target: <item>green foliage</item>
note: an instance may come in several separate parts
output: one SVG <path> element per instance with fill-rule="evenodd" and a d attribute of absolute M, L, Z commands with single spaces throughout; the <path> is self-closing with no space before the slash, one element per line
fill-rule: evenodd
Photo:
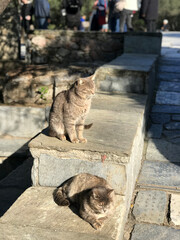
<path fill-rule="evenodd" d="M 49 90 L 47 86 L 41 86 L 38 90 L 39 95 L 40 93 L 40 98 L 43 100 L 47 100 L 45 96 L 48 92 L 48 90 Z"/>

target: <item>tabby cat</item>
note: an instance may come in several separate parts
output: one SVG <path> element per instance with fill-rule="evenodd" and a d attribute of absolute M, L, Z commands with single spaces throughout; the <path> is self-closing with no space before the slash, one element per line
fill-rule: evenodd
<path fill-rule="evenodd" d="M 72 143 L 86 143 L 87 141 L 83 136 L 83 128 L 90 128 L 93 124 L 88 125 L 84 125 L 85 118 L 90 109 L 91 103 L 91 99 L 95 92 L 95 85 L 93 80 L 93 76 L 85 78 L 81 78 L 75 82 L 75 83 L 69 90 L 61 92 L 57 95 L 52 105 L 50 113 L 49 122 L 49 136 L 58 138 L 61 140 L 66 140 L 66 135 L 68 135 Z"/>
<path fill-rule="evenodd" d="M 113 189 L 109 185 L 106 180 L 97 176 L 86 173 L 81 173 L 69 179 L 58 188 L 54 191 L 54 200 L 58 205 L 63 206 L 69 206 L 70 204 L 74 205 L 78 208 L 80 217 L 81 217 L 86 221 L 92 225 L 96 229 L 100 229 L 103 225 L 105 220 L 113 213 L 115 206 L 115 193 Z"/>

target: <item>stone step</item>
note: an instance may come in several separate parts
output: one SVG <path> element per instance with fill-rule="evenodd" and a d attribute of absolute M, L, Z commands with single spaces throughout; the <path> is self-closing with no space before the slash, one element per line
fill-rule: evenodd
<path fill-rule="evenodd" d="M 161 81 L 159 85 L 159 86 L 158 90 L 161 91 L 176 92 L 180 92 L 180 81 L 178 82 Z"/>
<path fill-rule="evenodd" d="M 156 104 L 169 105 L 175 105 L 180 106 L 180 93 L 178 92 L 161 91 L 160 91 L 157 91 L 156 96 Z"/>
<path fill-rule="evenodd" d="M 8 157 L 12 155 L 15 157 L 16 156 L 22 156 L 22 157 L 27 155 L 28 149 L 28 143 L 30 139 L 28 138 L 14 138 L 0 137 L 0 157 Z"/>
<path fill-rule="evenodd" d="M 135 54 L 125 53 L 107 64 L 104 65 L 96 70 L 95 77 L 96 85 L 98 91 L 110 92 L 123 93 L 150 93 L 154 87 L 155 81 L 155 69 L 156 61 L 159 55 L 145 54 Z"/>
<path fill-rule="evenodd" d="M 168 81 L 172 81 L 179 82 L 180 80 L 180 73 L 175 73 L 177 72 L 173 73 L 161 72 L 158 73 L 158 78 L 159 80 Z"/>
<path fill-rule="evenodd" d="M 120 196 L 117 196 L 117 205 L 115 212 L 106 222 L 104 226 L 101 230 L 96 230 L 91 227 L 90 224 L 81 219 L 77 214 L 68 207 L 60 207 L 54 202 L 53 197 L 53 192 L 56 188 L 44 187 L 31 187 L 24 192 L 18 199 L 15 203 L 4 215 L 0 220 L 0 240 L 13 239 L 20 239 L 27 240 L 25 239 L 51 240 L 49 239 L 58 240 L 72 240 L 70 239 L 79 240 L 119 240 L 119 234 L 122 230 L 125 213 L 124 197 Z"/>
<path fill-rule="evenodd" d="M 67 141 L 63 142 L 55 138 L 48 137 L 45 130 L 29 143 L 30 151 L 34 159 L 34 164 L 32 170 L 32 178 L 34 186 L 56 187 L 69 178 L 81 172 L 86 172 L 97 175 L 106 179 L 115 190 L 117 194 L 124 196 L 125 212 L 124 223 L 127 216 L 135 183 L 140 169 L 144 142 L 144 131 L 145 109 L 147 96 L 143 95 L 130 94 L 128 95 L 111 95 L 97 94 L 93 100 L 92 106 L 86 122 L 89 123 L 93 122 L 93 126 L 92 129 L 86 130 L 84 134 L 88 141 L 87 144 L 73 144 Z"/>

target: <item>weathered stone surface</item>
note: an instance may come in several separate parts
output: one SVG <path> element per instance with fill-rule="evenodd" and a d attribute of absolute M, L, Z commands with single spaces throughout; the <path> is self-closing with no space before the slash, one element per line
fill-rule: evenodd
<path fill-rule="evenodd" d="M 180 94 L 176 92 L 159 91 L 158 91 L 156 95 L 156 104 L 163 104 L 172 105 L 176 105 L 180 106 Z"/>
<path fill-rule="evenodd" d="M 44 36 L 40 35 L 41 36 L 34 36 L 31 41 L 32 41 L 32 43 L 40 48 L 46 47 L 47 43 L 46 38 Z"/>
<path fill-rule="evenodd" d="M 165 65 L 167 66 L 160 66 L 159 70 L 161 71 L 159 72 L 163 72 L 164 74 L 164 72 L 173 73 L 180 73 L 180 69 L 179 66 L 169 66 Z"/>
<path fill-rule="evenodd" d="M 26 155 L 28 148 L 28 140 L 30 139 L 16 139 L 12 138 L 10 139 L 0 138 L 0 156 L 9 156 L 13 154 L 20 155 Z"/>
<path fill-rule="evenodd" d="M 165 192 L 150 190 L 146 191 L 139 191 L 135 201 L 134 209 L 133 210 L 133 214 L 138 222 L 143 222 L 159 224 L 163 224 L 165 219 L 166 214 L 167 200 L 167 196 Z"/>
<path fill-rule="evenodd" d="M 158 74 L 158 79 L 161 80 L 168 81 L 172 81 L 179 82 L 180 80 L 180 73 L 165 73 L 163 72 Z"/>
<path fill-rule="evenodd" d="M 164 125 L 165 127 L 165 129 L 170 130 L 180 130 L 180 122 L 172 122 L 168 123 Z"/>
<path fill-rule="evenodd" d="M 14 239 L 13 236 L 17 237 L 17 239 L 27 239 L 27 237 L 33 239 L 37 239 L 41 240 L 46 239 L 50 240 L 53 236 L 53 239 L 72 240 L 70 239 L 81 240 L 89 239 L 92 240 L 96 240 L 97 238 L 101 240 L 118 240 L 119 234 L 121 227 L 124 215 L 124 206 L 123 197 L 117 195 L 117 207 L 114 214 L 107 220 L 105 225 L 101 231 L 97 231 L 90 226 L 90 224 L 81 219 L 74 211 L 67 207 L 58 207 L 53 200 L 53 194 L 54 188 L 47 188 L 38 187 L 34 188 L 29 188 L 16 202 L 9 210 L 0 220 L 0 239 L 6 240 L 3 238 L 9 234 L 9 239 Z M 13 231 L 14 227 L 17 228 L 15 232 Z M 47 236 L 44 234 L 47 233 Z M 53 235 L 50 235 L 51 232 Z"/>
<path fill-rule="evenodd" d="M 108 92 L 134 93 L 147 93 L 149 89 L 153 89 L 154 85 L 155 76 L 153 75 L 154 69 L 153 67 L 156 61 L 157 57 L 156 55 L 131 54 L 130 54 L 124 54 L 119 57 L 97 69 L 96 73 L 94 78 L 97 86 L 97 90 Z"/>
<path fill-rule="evenodd" d="M 159 90 L 161 91 L 176 92 L 180 92 L 180 82 L 175 82 L 161 81 L 159 85 Z"/>
<path fill-rule="evenodd" d="M 180 121 L 180 115 L 173 115 L 172 118 L 173 121 Z"/>
<path fill-rule="evenodd" d="M 147 137 L 148 136 L 150 138 L 161 138 L 162 131 L 163 129 L 163 125 L 161 124 L 152 124 L 149 130 L 148 131 Z"/>
<path fill-rule="evenodd" d="M 162 124 L 167 123 L 170 121 L 170 115 L 169 114 L 157 113 L 151 113 L 150 117 L 152 122 L 157 124 L 158 123 Z"/>
<path fill-rule="evenodd" d="M 171 222 L 176 226 L 180 226 L 180 194 L 171 194 L 170 210 L 170 214 Z"/>
<path fill-rule="evenodd" d="M 46 125 L 45 111 L 43 108 L 23 107 L 3 106 L 1 106 L 0 109 L 1 113 L 0 124 L 0 135 L 10 135 L 16 137 L 25 137 L 29 138 L 32 137 L 42 130 Z"/>
<path fill-rule="evenodd" d="M 178 146 L 167 141 L 163 139 L 155 139 L 151 140 L 151 138 L 148 142 L 147 150 L 146 155 L 146 159 L 151 161 L 165 161 L 176 162 L 180 162 L 180 150 L 179 146 Z"/>
<path fill-rule="evenodd" d="M 133 229 L 131 240 L 154 240 L 152 239 L 161 240 L 179 240 L 180 230 L 171 228 L 164 226 L 153 225 L 147 224 L 136 224 L 134 230 Z"/>
<path fill-rule="evenodd" d="M 171 113 L 180 114 L 180 106 L 171 105 L 173 106 L 165 105 L 154 105 L 152 109 L 152 112 L 163 113 Z"/>
<path fill-rule="evenodd" d="M 97 175 L 104 178 L 108 180 L 111 185 L 115 190 L 118 193 L 123 193 L 125 190 L 126 182 L 126 178 L 125 169 L 124 165 L 110 164 L 109 164 L 105 162 L 104 163 L 100 161 L 98 162 L 94 162 L 77 159 L 64 159 L 56 158 L 52 156 L 45 154 L 41 154 L 39 160 L 39 184 L 42 186 L 58 186 L 64 182 L 64 181 L 73 176 L 79 173 L 84 172 L 88 172 L 88 173 Z"/>
<path fill-rule="evenodd" d="M 139 177 L 138 184 L 142 185 L 161 186 L 168 189 L 172 189 L 172 188 L 176 189 L 180 189 L 180 176 L 179 171 L 180 163 L 175 163 L 177 164 L 171 163 L 161 162 L 149 161 L 145 161 L 143 164 L 143 166 Z"/>
<path fill-rule="evenodd" d="M 129 34 L 130 35 L 125 35 L 124 40 L 124 52 L 127 53 L 152 54 L 160 54 L 161 46 L 161 35 L 153 35 L 153 34 L 146 36 L 142 35 L 136 36 Z M 136 44 L 139 42 L 141 42 L 141 44 Z"/>

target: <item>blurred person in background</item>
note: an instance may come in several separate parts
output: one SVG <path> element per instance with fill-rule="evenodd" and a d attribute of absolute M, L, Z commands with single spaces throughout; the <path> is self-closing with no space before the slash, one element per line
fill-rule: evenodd
<path fill-rule="evenodd" d="M 124 0 L 124 7 L 122 11 L 120 11 L 120 32 L 124 32 L 125 24 L 127 25 L 127 31 L 133 31 L 132 21 L 133 13 L 133 12 L 138 10 L 138 0 Z M 119 0 L 121 1 L 123 0 Z"/>
<path fill-rule="evenodd" d="M 36 23 L 36 28 L 39 29 L 46 29 L 48 28 L 48 24 L 50 21 L 50 5 L 48 1 L 49 0 L 34 0 L 34 7 Z"/>
<path fill-rule="evenodd" d="M 140 14 L 140 18 L 143 18 L 146 24 L 147 32 L 156 32 L 156 21 L 158 17 L 158 0 L 142 0 L 141 3 Z"/>
<path fill-rule="evenodd" d="M 66 24 L 68 29 L 73 30 L 80 30 L 81 28 L 81 11 L 80 13 L 82 6 L 82 1 L 80 0 L 62 0 L 62 6 L 61 4 L 62 11 L 66 20 Z"/>
<path fill-rule="evenodd" d="M 30 26 L 32 23 L 33 6 L 33 0 L 19 0 L 19 2 L 21 6 L 21 14 L 20 18 L 21 22 L 21 25 L 26 34 L 28 34 L 30 31 Z M 23 32 L 22 34 L 24 34 Z"/>
<path fill-rule="evenodd" d="M 161 28 L 162 31 L 169 31 L 169 23 L 167 19 L 164 19 L 163 22 L 163 26 Z"/>

